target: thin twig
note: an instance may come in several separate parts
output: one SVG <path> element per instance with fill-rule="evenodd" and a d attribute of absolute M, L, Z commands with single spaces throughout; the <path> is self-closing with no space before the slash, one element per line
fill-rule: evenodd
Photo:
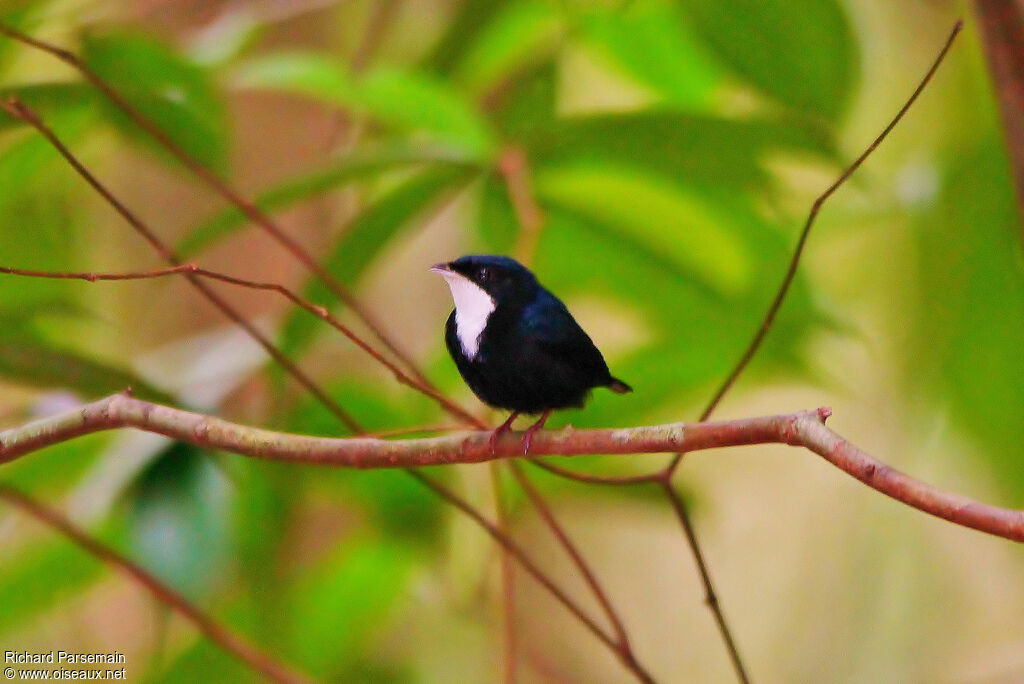
<path fill-rule="evenodd" d="M 628 476 L 609 476 L 593 475 L 568 469 L 538 459 L 534 459 L 530 462 L 537 467 L 563 478 L 587 484 L 594 484 L 620 486 L 643 484 L 660 483 L 664 477 L 664 471 Z"/>
<path fill-rule="evenodd" d="M 514 571 L 509 552 L 503 547 L 500 551 L 500 574 L 504 631 L 504 683 L 513 684 L 517 681 L 518 661 L 518 650 L 516 624 L 516 597 Z M 496 462 L 490 464 L 488 469 L 495 506 L 495 515 L 496 525 L 507 537 L 509 530 L 507 508 L 502 489 L 500 463 Z"/>
<path fill-rule="evenodd" d="M 400 348 L 384 331 L 383 327 L 346 287 L 321 265 L 295 240 L 286 233 L 252 202 L 244 198 L 225 181 L 209 170 L 139 111 L 118 91 L 98 75 L 73 52 L 24 34 L 0 22 L 0 33 L 23 44 L 50 54 L 77 71 L 140 128 L 155 140 L 188 169 L 228 202 L 234 205 L 252 221 L 274 239 L 310 272 L 314 275 L 367 326 L 381 343 L 404 364 L 417 380 L 425 386 L 431 386 L 410 355 Z"/>
<path fill-rule="evenodd" d="M 397 381 L 422 393 L 435 401 L 446 411 L 455 417 L 478 428 L 486 427 L 473 416 L 435 390 L 419 386 L 409 375 L 369 345 L 335 317 L 324 307 L 316 305 L 290 289 L 277 283 L 250 280 L 202 268 L 191 263 L 147 271 L 111 273 L 87 272 L 55 272 L 13 268 L 0 266 L 0 273 L 35 278 L 81 280 L 89 282 L 155 279 L 176 275 L 181 275 L 192 278 L 205 278 L 251 289 L 274 292 L 284 297 L 299 307 L 319 318 L 340 332 L 381 365 L 391 372 Z"/>
<path fill-rule="evenodd" d="M 565 549 L 602 607 L 611 624 L 621 648 L 631 658 L 632 654 L 628 636 L 624 624 L 603 588 L 591 569 L 567 534 L 562 529 L 555 519 L 550 507 L 533 484 L 519 466 L 513 461 L 508 464 L 514 476 L 541 516 L 555 533 L 561 546 Z"/>
<path fill-rule="evenodd" d="M 641 682 L 653 682 L 652 677 L 634 662 L 626 662 L 614 639 L 596 624 L 575 602 L 547 577 L 519 546 L 505 535 L 492 523 L 461 499 L 453 495 L 451 491 L 443 488 L 435 481 L 417 470 L 409 470 L 411 474 L 436 493 L 478 523 L 485 531 L 491 537 L 518 560 L 521 566 L 584 625 L 596 637 L 611 650 Z"/>
<path fill-rule="evenodd" d="M 47 507 L 8 485 L 0 483 L 0 498 L 67 537 L 92 556 L 124 572 L 163 604 L 175 610 L 221 648 L 271 680 L 284 684 L 294 684 L 307 683 L 311 680 L 256 648 L 240 636 L 212 618 L 176 591 L 162 582 L 148 571 L 90 535 L 58 512 Z"/>
<path fill-rule="evenodd" d="M 516 146 L 510 146 L 503 150 L 497 160 L 497 168 L 505 181 L 507 193 L 519 226 L 514 252 L 515 256 L 527 267 L 531 267 L 536 254 L 544 222 L 543 215 L 532 190 L 528 160 L 524 150 Z M 568 535 L 551 513 L 540 497 L 531 495 L 531 491 L 527 490 L 528 496 L 540 515 L 541 520 L 551 531 L 557 541 L 588 577 L 594 577 L 589 565 L 573 545 Z M 512 463 L 513 473 L 520 486 L 525 489 L 531 485 L 521 471 Z M 607 602 L 597 583 L 588 582 L 598 601 L 604 606 Z M 613 619 L 620 645 L 628 642 Z M 623 654 L 632 658 L 627 646 Z M 499 466 L 494 464 L 492 470 Z"/>
<path fill-rule="evenodd" d="M 913 92 L 890 122 L 870 144 L 813 203 L 797 242 L 781 284 L 756 333 L 735 366 L 701 413 L 700 421 L 707 420 L 736 382 L 756 354 L 771 327 L 795 277 L 808 238 L 817 216 L 825 202 L 850 178 L 899 123 L 929 83 L 946 56 L 962 27 L 962 21 L 957 21 L 942 48 L 926 73 Z M 697 561 L 705 590 L 707 604 L 711 610 L 728 649 L 731 661 L 740 681 L 750 681 L 717 597 L 696 533 L 685 504 L 671 485 L 671 478 L 683 459 L 684 452 L 676 452 L 665 471 L 664 488 L 681 523 L 686 537 Z"/>
<path fill-rule="evenodd" d="M 13 97 L 8 101 L 0 100 L 0 108 L 12 116 L 21 119 L 35 128 L 60 154 L 89 185 L 141 236 L 145 239 L 164 260 L 175 266 L 181 265 L 181 259 L 136 215 L 104 186 L 76 157 L 34 111 Z M 310 377 L 282 353 L 270 340 L 213 290 L 196 276 L 186 273 L 185 277 L 209 301 L 227 317 L 242 328 L 283 368 L 312 394 L 352 432 L 363 432 L 360 424 L 335 401 L 328 396 Z"/>
<path fill-rule="evenodd" d="M 750 681 L 730 628 L 725 618 L 724 611 L 720 605 L 705 558 L 683 500 L 671 483 L 670 478 L 667 477 L 661 481 L 661 485 L 676 517 L 681 525 L 695 560 L 705 593 L 705 601 L 716 621 L 721 637 L 727 648 L 730 660 L 738 680 L 746 684 Z"/>
<path fill-rule="evenodd" d="M 700 420 L 706 420 L 714 411 L 724 396 L 731 388 L 759 349 L 765 337 L 770 329 L 795 277 L 807 240 L 816 218 L 825 202 L 849 179 L 899 123 L 924 90 L 945 58 L 962 27 L 962 21 L 957 21 L 943 46 L 925 75 L 897 113 L 882 131 L 870 144 L 813 203 L 797 242 L 781 284 L 756 333 L 731 372 L 702 412 Z M 670 468 L 674 470 L 682 456 L 677 454 Z"/>

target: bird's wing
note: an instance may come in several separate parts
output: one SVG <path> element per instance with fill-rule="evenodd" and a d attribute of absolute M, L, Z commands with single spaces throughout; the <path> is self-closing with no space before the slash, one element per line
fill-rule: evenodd
<path fill-rule="evenodd" d="M 525 308 L 521 323 L 524 340 L 532 353 L 546 356 L 553 362 L 574 367 L 596 384 L 610 377 L 607 366 L 601 354 L 585 331 L 580 327 L 562 302 L 549 293 L 543 292 L 537 299 Z"/>

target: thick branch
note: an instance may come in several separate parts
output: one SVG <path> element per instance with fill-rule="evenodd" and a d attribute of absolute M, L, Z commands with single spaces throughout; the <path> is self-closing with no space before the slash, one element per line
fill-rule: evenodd
<path fill-rule="evenodd" d="M 120 393 L 69 412 L 0 432 L 0 463 L 8 462 L 28 453 L 84 434 L 118 428 L 133 427 L 197 445 L 270 460 L 367 469 L 474 463 L 522 456 L 521 433 L 506 434 L 498 440 L 493 453 L 489 446 L 490 432 L 479 431 L 431 438 L 391 441 L 369 438 L 330 438 L 294 435 L 240 425 L 217 418 L 142 401 Z M 618 429 L 548 430 L 538 432 L 533 439 L 530 456 L 683 452 L 742 445 L 779 443 L 805 447 L 869 486 L 908 505 L 951 522 L 1024 543 L 1024 512 L 987 505 L 937 488 L 906 475 L 878 461 L 824 426 L 831 410 L 823 408 L 813 411 L 719 422 L 681 423 Z"/>

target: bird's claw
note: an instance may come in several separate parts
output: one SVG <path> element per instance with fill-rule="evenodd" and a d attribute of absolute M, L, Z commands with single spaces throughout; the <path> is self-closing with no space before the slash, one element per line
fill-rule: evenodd
<path fill-rule="evenodd" d="M 518 412 L 513 412 L 506 421 L 492 432 L 489 439 L 489 443 L 490 453 L 492 457 L 496 457 L 497 447 L 497 441 L 501 435 L 506 432 L 510 431 L 512 423 L 518 415 Z"/>
<path fill-rule="evenodd" d="M 551 411 L 549 410 L 543 413 L 538 421 L 531 426 L 525 433 L 523 440 L 523 455 L 528 457 L 534 434 L 543 427 Z"/>
<path fill-rule="evenodd" d="M 533 436 L 539 426 L 534 425 L 529 428 L 526 432 L 523 439 L 523 455 L 526 456 L 529 454 Z"/>

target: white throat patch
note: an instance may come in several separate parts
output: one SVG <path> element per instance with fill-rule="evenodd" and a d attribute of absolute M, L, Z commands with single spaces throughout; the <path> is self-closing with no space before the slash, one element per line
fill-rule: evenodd
<path fill-rule="evenodd" d="M 496 304 L 489 294 L 477 285 L 460 274 L 452 272 L 441 273 L 450 288 L 456 310 L 455 319 L 457 336 L 463 351 L 470 360 L 475 359 L 479 350 L 480 337 Z"/>

